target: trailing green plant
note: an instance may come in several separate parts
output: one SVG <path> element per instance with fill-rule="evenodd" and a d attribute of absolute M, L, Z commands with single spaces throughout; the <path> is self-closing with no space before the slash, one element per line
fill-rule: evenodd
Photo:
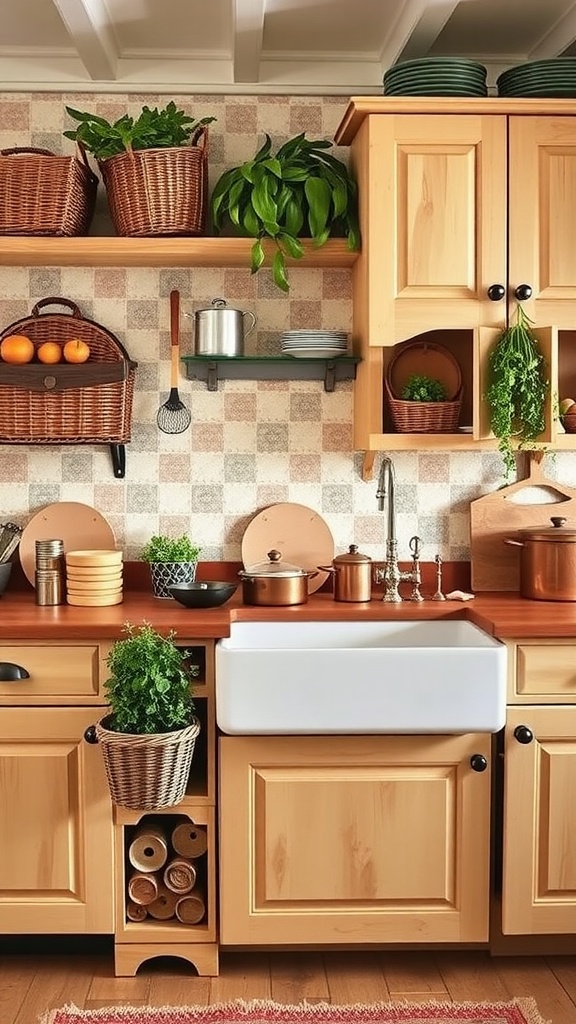
<path fill-rule="evenodd" d="M 175 631 L 163 636 L 145 621 L 140 627 L 126 622 L 123 628 L 125 638 L 115 641 L 107 657 L 107 666 L 111 674 L 104 684 L 110 709 L 111 721 L 109 726 L 113 731 L 132 734 L 153 734 L 177 730 L 189 725 L 195 709 L 190 679 L 185 663 L 190 653 L 178 647 L 174 641 Z"/>
<path fill-rule="evenodd" d="M 143 547 L 140 553 L 140 560 L 148 562 L 160 562 L 164 563 L 181 562 L 193 562 L 197 561 L 201 548 L 194 544 L 186 534 L 174 539 L 164 535 L 153 535 Z"/>
<path fill-rule="evenodd" d="M 491 427 L 498 441 L 498 447 L 504 461 L 506 477 L 510 477 L 516 468 L 515 456 L 512 447 L 512 437 L 519 449 L 535 447 L 534 443 L 545 427 L 545 404 L 549 390 L 549 382 L 546 377 L 546 364 L 538 341 L 531 329 L 532 322 L 526 314 L 521 304 L 517 303 L 513 321 L 500 335 L 489 354 L 489 382 L 484 398 L 489 403 L 491 414 Z"/>
<path fill-rule="evenodd" d="M 446 400 L 446 388 L 442 382 L 426 375 L 420 375 L 414 374 L 409 376 L 402 390 L 401 397 L 403 400 L 419 402 L 441 402 Z"/>
<path fill-rule="evenodd" d="M 144 106 L 139 116 L 135 119 L 126 114 L 113 123 L 93 113 L 79 111 L 67 106 L 65 111 L 80 124 L 77 128 L 62 132 L 65 137 L 81 144 L 99 160 L 133 150 L 176 147 L 193 143 L 202 127 L 216 120 L 213 116 L 195 119 L 176 107 L 175 102 L 171 101 L 161 110 Z"/>
<path fill-rule="evenodd" d="M 360 242 L 357 206 L 357 187 L 345 164 L 326 151 L 333 144 L 327 140 L 307 140 L 304 132 L 284 143 L 273 155 L 270 135 L 266 134 L 264 143 L 253 158 L 225 172 L 216 183 L 210 201 L 212 223 L 216 232 L 231 225 L 236 233 L 257 239 L 251 249 L 251 272 L 256 273 L 264 264 L 265 254 L 262 239 L 267 236 L 275 241 L 276 249 L 272 263 L 274 283 L 285 292 L 290 291 L 286 270 L 286 256 L 299 261 L 305 252 L 299 236 L 310 236 L 316 246 L 323 246 L 331 235 L 345 236 L 350 250 L 358 249 Z"/>

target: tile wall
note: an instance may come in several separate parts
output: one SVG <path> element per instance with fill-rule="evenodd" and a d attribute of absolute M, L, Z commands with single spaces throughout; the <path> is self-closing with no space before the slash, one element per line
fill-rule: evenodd
<path fill-rule="evenodd" d="M 156 412 L 169 388 L 169 293 L 174 287 L 181 291 L 183 311 L 191 312 L 221 295 L 229 304 L 255 312 L 258 325 L 247 341 L 247 354 L 279 353 L 279 334 L 286 328 L 325 327 L 351 330 L 351 279 L 349 270 L 290 269 L 291 291 L 287 298 L 273 285 L 267 269 L 252 277 L 243 269 L 0 268 L 0 273 L 0 322 L 1 328 L 30 313 L 35 302 L 49 295 L 73 298 L 83 313 L 115 333 L 138 365 L 134 400 L 132 441 L 127 447 L 126 479 L 114 480 L 107 446 L 0 446 L 0 516 L 25 524 L 32 513 L 54 501 L 79 501 L 95 506 L 110 522 L 127 558 L 136 558 L 143 542 L 154 532 L 189 533 L 202 548 L 203 559 L 240 560 L 242 531 L 258 511 L 274 502 L 297 502 L 317 510 L 330 526 L 338 553 L 354 542 L 373 559 L 383 557 L 384 515 L 377 510 L 375 482 L 364 482 L 360 475 L 361 455 L 352 450 L 352 382 L 339 383 L 333 393 L 325 393 L 321 382 L 220 382 L 217 393 L 208 392 L 203 383 L 180 378 L 180 395 L 192 412 L 191 428 L 181 435 L 162 435 L 156 425 Z M 502 484 L 502 462 L 496 453 L 423 454 L 415 451 L 395 454 L 400 557 L 408 557 L 408 539 L 416 532 L 423 538 L 423 559 L 466 560 L 469 556 L 469 501 Z M 209 159 L 211 184 L 226 169 L 252 156 L 267 130 L 276 146 L 300 130 L 312 137 L 332 138 L 346 105 L 343 97 L 233 96 L 173 96 L 177 104 L 197 116 L 213 115 L 218 119 L 210 128 Z M 112 120 L 126 111 L 137 114 L 143 104 L 163 106 L 167 98 L 153 95 L 13 94 L 0 98 L 0 148 L 31 145 L 59 152 L 72 152 L 61 131 L 73 126 L 64 105 L 95 111 Z M 576 484 L 576 458 L 566 454 L 547 460 L 546 473 Z M 92 234 L 113 234 L 101 188 Z M 192 354 L 191 320 L 182 317 L 182 353 Z M 345 160 L 346 149 L 333 152 Z"/>

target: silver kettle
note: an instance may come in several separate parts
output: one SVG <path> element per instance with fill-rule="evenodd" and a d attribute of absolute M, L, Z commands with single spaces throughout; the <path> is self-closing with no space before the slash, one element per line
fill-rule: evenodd
<path fill-rule="evenodd" d="M 201 309 L 192 314 L 186 314 L 194 317 L 194 349 L 197 356 L 221 356 L 225 357 L 242 356 L 244 352 L 244 340 L 256 325 L 256 316 L 251 312 L 229 307 L 224 299 L 214 298 L 210 307 Z M 245 318 L 252 321 L 245 331 Z"/>

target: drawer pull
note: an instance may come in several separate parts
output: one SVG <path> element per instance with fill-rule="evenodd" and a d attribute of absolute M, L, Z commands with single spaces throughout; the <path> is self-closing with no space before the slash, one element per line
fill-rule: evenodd
<path fill-rule="evenodd" d="M 84 739 L 87 743 L 92 744 L 97 744 L 98 740 L 95 725 L 91 725 L 86 728 L 84 735 Z"/>
<path fill-rule="evenodd" d="M 518 725 L 514 731 L 514 736 L 519 743 L 524 744 L 528 744 L 532 742 L 534 738 L 532 731 L 525 725 Z"/>
<path fill-rule="evenodd" d="M 0 682 L 8 682 L 31 678 L 29 672 L 24 668 L 16 663 L 6 662 L 0 662 Z"/>
<path fill-rule="evenodd" d="M 484 755 L 480 754 L 473 754 L 470 759 L 470 765 L 472 769 L 476 772 L 480 773 L 485 771 L 488 767 L 488 763 L 487 759 Z"/>

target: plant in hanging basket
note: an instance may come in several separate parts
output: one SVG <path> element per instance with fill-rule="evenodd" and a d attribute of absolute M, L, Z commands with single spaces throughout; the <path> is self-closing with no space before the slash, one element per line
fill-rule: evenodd
<path fill-rule="evenodd" d="M 299 261 L 305 253 L 299 236 L 311 237 L 315 247 L 323 246 L 330 236 L 345 236 L 350 250 L 358 249 L 360 242 L 357 206 L 357 187 L 343 162 L 326 152 L 333 144 L 327 140 L 308 141 L 303 132 L 288 141 L 272 155 L 270 135 L 266 134 L 264 143 L 252 159 L 225 172 L 217 181 L 211 196 L 211 215 L 214 228 L 217 232 L 229 228 L 235 234 L 256 238 L 251 250 L 251 272 L 256 273 L 266 260 L 262 239 L 268 237 L 274 240 L 276 248 L 272 264 L 273 281 L 281 290 L 288 292 L 289 286 L 286 270 L 286 256 Z"/>
<path fill-rule="evenodd" d="M 115 227 L 118 234 L 133 236 L 180 235 L 199 235 L 204 231 L 207 182 L 207 127 L 215 117 L 192 118 L 171 101 L 161 110 L 144 106 L 136 119 L 126 114 L 113 123 L 95 114 L 66 107 L 67 113 L 78 122 L 77 128 L 63 132 L 65 137 L 77 142 L 94 155 L 101 170 Z"/>
<path fill-rule="evenodd" d="M 194 582 L 201 548 L 193 543 L 188 536 L 184 535 L 176 538 L 171 538 L 165 535 L 153 535 L 143 547 L 140 553 L 140 559 L 149 563 L 154 596 L 173 599 L 170 588 L 175 585 Z"/>
<path fill-rule="evenodd" d="M 124 627 L 125 636 L 113 644 L 107 659 L 110 676 L 105 683 L 105 690 L 111 711 L 94 727 L 94 740 L 100 742 L 113 803 L 133 809 L 149 809 L 176 805 L 184 797 L 200 722 L 196 716 L 191 684 L 191 674 L 186 667 L 189 653 L 176 645 L 174 630 L 165 637 L 145 621 L 139 628 L 127 622 Z"/>
<path fill-rule="evenodd" d="M 538 340 L 531 330 L 532 322 L 518 301 L 513 321 L 499 336 L 489 355 L 489 383 L 484 398 L 490 406 L 492 428 L 504 461 L 506 479 L 512 475 L 516 467 L 514 452 L 512 446 L 514 440 L 518 449 L 535 447 L 535 441 L 545 428 L 545 404 L 549 391 L 545 362 Z"/>

